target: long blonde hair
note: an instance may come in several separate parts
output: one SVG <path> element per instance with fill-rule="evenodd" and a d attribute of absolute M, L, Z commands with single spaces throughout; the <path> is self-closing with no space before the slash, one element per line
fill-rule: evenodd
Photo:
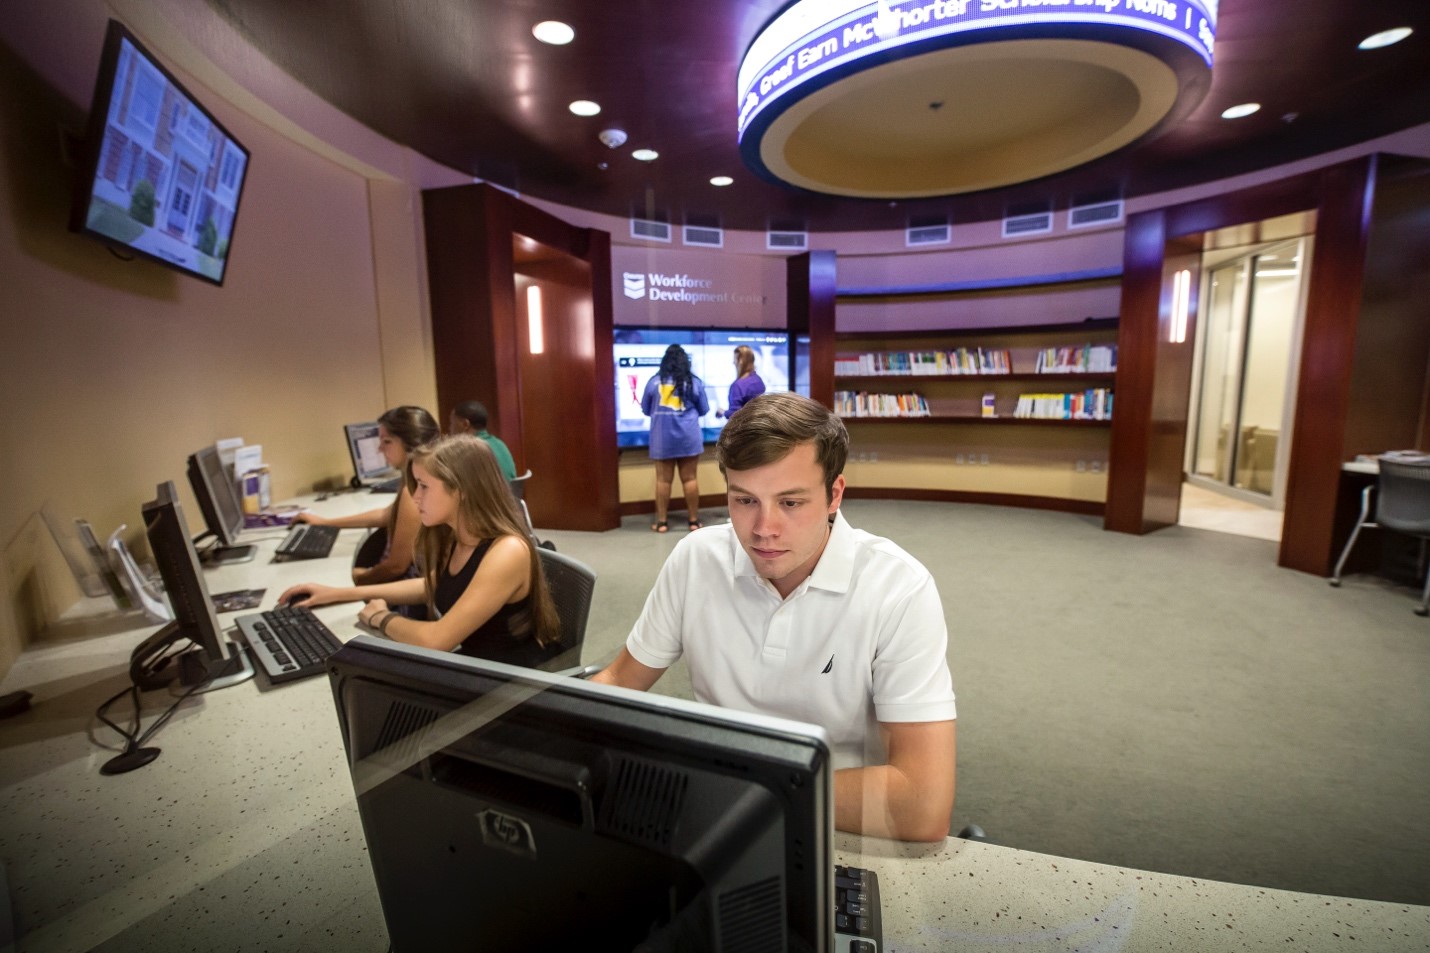
<path fill-rule="evenodd" d="M 742 377 L 753 372 L 755 365 L 755 353 L 751 348 L 745 345 L 735 346 L 734 352 L 737 371 L 737 377 Z"/>
<path fill-rule="evenodd" d="M 560 640 L 560 622 L 535 546 L 515 500 L 490 448 L 483 440 L 468 434 L 449 436 L 415 451 L 411 460 L 457 496 L 457 521 L 467 532 L 481 540 L 515 536 L 525 544 L 529 552 L 531 581 L 529 592 L 534 638 L 543 647 Z M 458 540 L 455 530 L 446 524 L 433 527 L 422 526 L 415 544 L 430 609 L 441 571 L 449 562 Z"/>

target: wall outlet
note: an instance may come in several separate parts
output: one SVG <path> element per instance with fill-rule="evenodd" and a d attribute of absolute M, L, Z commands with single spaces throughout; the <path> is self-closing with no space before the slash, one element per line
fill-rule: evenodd
<path fill-rule="evenodd" d="M 1101 472 L 1102 466 L 1101 461 L 1093 460 L 1090 464 L 1091 472 L 1096 473 Z"/>
<path fill-rule="evenodd" d="M 979 461 L 980 465 L 988 465 L 990 462 L 989 454 L 985 453 L 980 455 Z"/>
<path fill-rule="evenodd" d="M 869 463 L 877 463 L 879 459 L 877 451 L 871 451 L 869 454 Z"/>
<path fill-rule="evenodd" d="M 965 459 L 964 454 L 960 453 L 955 455 L 955 465 L 962 465 L 965 463 Z"/>
<path fill-rule="evenodd" d="M 1076 461 L 1076 471 L 1080 473 L 1087 471 L 1087 462 L 1080 459 Z"/>

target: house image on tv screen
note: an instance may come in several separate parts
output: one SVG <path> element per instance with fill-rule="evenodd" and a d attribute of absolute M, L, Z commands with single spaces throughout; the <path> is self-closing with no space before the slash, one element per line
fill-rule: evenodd
<path fill-rule="evenodd" d="M 221 279 L 247 160 L 246 154 L 217 123 L 126 39 L 122 44 L 113 83 L 88 214 L 87 227 L 111 239 L 216 280 Z"/>

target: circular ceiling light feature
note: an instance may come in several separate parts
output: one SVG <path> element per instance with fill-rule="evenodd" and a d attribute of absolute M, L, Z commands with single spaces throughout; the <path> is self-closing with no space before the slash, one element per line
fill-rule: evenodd
<path fill-rule="evenodd" d="M 1119 5 L 1015 3 L 1004 0 L 946 0 L 936 3 L 858 0 L 800 0 L 769 23 L 748 49 L 739 69 L 737 130 L 743 159 L 760 177 L 820 193 L 870 198 L 913 198 L 965 193 L 1010 185 L 1068 170 L 1153 135 L 1190 113 L 1209 89 L 1216 16 L 1202 0 L 1145 0 Z M 897 20 L 898 31 L 884 29 L 889 15 Z"/>
<path fill-rule="evenodd" d="M 631 153 L 632 157 L 640 161 L 647 162 L 653 161 L 659 157 L 658 151 L 643 148 L 635 150 Z"/>
<path fill-rule="evenodd" d="M 566 45 L 573 41 L 575 34 L 574 29 L 569 25 L 560 21 L 549 20 L 539 22 L 532 27 L 532 35 L 541 42 L 553 45 Z"/>
<path fill-rule="evenodd" d="M 709 181 L 712 186 L 721 187 L 731 186 L 735 180 L 731 177 L 726 175 L 718 175 L 711 178 Z"/>
<path fill-rule="evenodd" d="M 568 104 L 569 111 L 578 116 L 587 117 L 598 115 L 601 111 L 601 106 L 593 101 L 585 100 L 578 100 Z"/>
<path fill-rule="evenodd" d="M 1413 33 L 1413 29 L 1408 27 L 1400 27 L 1379 32 L 1363 39 L 1358 45 L 1358 49 L 1365 50 L 1372 50 L 1387 47 L 1406 39 Z"/>
<path fill-rule="evenodd" d="M 1261 109 L 1261 104 L 1252 102 L 1254 103 L 1245 103 L 1233 106 L 1226 109 L 1221 113 L 1221 118 L 1229 120 L 1243 118 L 1254 114 Z"/>

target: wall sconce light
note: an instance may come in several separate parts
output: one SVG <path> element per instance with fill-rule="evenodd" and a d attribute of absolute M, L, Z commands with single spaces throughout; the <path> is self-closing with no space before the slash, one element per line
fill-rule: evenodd
<path fill-rule="evenodd" d="M 529 346 L 530 353 L 535 355 L 544 353 L 544 337 L 541 290 L 538 285 L 532 284 L 527 287 L 527 299 Z"/>
<path fill-rule="evenodd" d="M 1187 270 L 1180 270 L 1174 274 L 1171 319 L 1169 327 L 1169 341 L 1176 344 L 1185 343 L 1189 313 L 1191 272 Z"/>

